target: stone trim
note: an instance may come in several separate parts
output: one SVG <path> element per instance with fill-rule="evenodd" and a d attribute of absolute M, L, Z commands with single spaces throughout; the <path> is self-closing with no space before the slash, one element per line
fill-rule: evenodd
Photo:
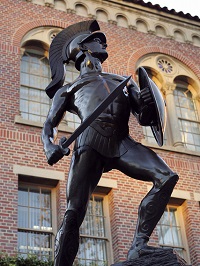
<path fill-rule="evenodd" d="M 37 177 L 51 179 L 63 181 L 65 180 L 65 174 L 64 172 L 52 170 L 44 169 L 33 167 L 18 165 L 13 165 L 13 173 L 17 175 L 24 175 Z"/>
<path fill-rule="evenodd" d="M 172 193 L 171 197 L 179 199 L 190 200 L 192 200 L 191 194 L 190 192 L 176 189 L 174 189 Z M 150 190 L 152 187 L 153 186 L 147 185 L 147 191 L 151 191 Z M 200 194 L 199 195 L 200 197 Z"/>

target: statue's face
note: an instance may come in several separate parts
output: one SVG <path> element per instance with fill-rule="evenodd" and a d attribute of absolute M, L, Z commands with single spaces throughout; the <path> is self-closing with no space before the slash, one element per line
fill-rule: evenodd
<path fill-rule="evenodd" d="M 106 50 L 107 44 L 102 42 L 100 38 L 94 38 L 94 39 L 88 42 L 84 43 L 83 47 L 90 53 L 91 53 L 92 56 L 98 58 L 101 62 L 101 63 L 105 61 L 108 56 L 108 54 Z"/>

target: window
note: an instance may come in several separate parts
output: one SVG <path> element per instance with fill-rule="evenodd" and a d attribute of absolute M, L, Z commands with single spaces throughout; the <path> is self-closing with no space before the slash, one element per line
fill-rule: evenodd
<path fill-rule="evenodd" d="M 46 119 L 49 109 L 51 105 L 51 100 L 47 96 L 45 90 L 51 80 L 51 73 L 48 60 L 46 56 L 45 48 L 38 42 L 33 43 L 29 43 L 25 48 L 25 50 L 21 60 L 21 76 L 20 99 L 20 113 L 22 118 L 29 121 L 44 123 Z M 74 130 L 80 125 L 80 120 L 78 116 L 71 113 L 67 113 L 64 119 L 68 127 Z M 66 74 L 65 83 L 70 83 L 78 77 L 79 73 L 75 68 L 73 63 L 66 66 Z"/>
<path fill-rule="evenodd" d="M 164 248 L 174 248 L 180 256 L 186 260 L 188 260 L 186 252 L 186 248 L 187 244 L 186 243 L 185 232 L 183 231 L 183 227 L 182 214 L 180 209 L 181 207 L 174 206 L 168 205 L 165 210 L 157 226 L 158 237 L 159 241 L 159 245 L 163 247 Z"/>
<path fill-rule="evenodd" d="M 106 230 L 106 225 L 105 227 L 107 217 L 105 217 L 104 210 L 104 198 L 101 196 L 93 195 L 90 200 L 86 216 L 80 230 L 80 243 L 79 250 L 77 256 L 76 265 L 80 265 L 84 266 L 89 265 L 101 266 L 108 265 L 107 244 L 108 246 L 108 234 Z"/>
<path fill-rule="evenodd" d="M 156 141 L 150 127 L 143 127 L 143 131 L 145 136 L 145 140 L 149 143 L 156 144 Z"/>
<path fill-rule="evenodd" d="M 199 85 L 200 83 L 198 78 L 192 70 L 174 57 L 158 53 L 149 53 L 140 58 L 137 63 L 137 68 L 144 66 L 149 76 L 156 84 L 162 93 L 166 102 L 167 118 L 166 128 L 164 138 L 164 144 L 173 150 L 176 149 L 181 152 L 185 152 L 190 154 L 194 152 L 200 152 L 200 137 L 199 96 Z M 141 142 L 147 145 L 156 143 L 150 129 L 144 127 L 143 129 L 145 140 Z"/>
<path fill-rule="evenodd" d="M 149 143 L 158 145 L 157 144 L 156 140 L 151 129 L 151 127 L 143 127 L 143 134 L 144 132 L 145 140 Z M 165 146 L 167 140 L 166 139 L 166 134 L 164 131 L 163 142 Z"/>
<path fill-rule="evenodd" d="M 80 125 L 80 120 L 78 116 L 72 113 L 68 112 L 67 112 L 65 117 L 66 121 L 66 122 L 68 126 L 69 127 L 74 130 Z"/>
<path fill-rule="evenodd" d="M 72 63 L 67 64 L 65 69 L 66 69 L 65 83 L 70 83 L 74 81 L 79 75 L 79 71 L 77 70 L 76 69 L 74 63 L 70 62 Z M 78 116 L 74 114 L 67 112 L 65 118 L 68 127 L 75 129 L 80 125 L 80 120 Z"/>
<path fill-rule="evenodd" d="M 175 101 L 176 107 L 176 111 L 178 118 L 179 126 L 182 138 L 182 141 L 187 149 L 200 152 L 200 124 L 198 120 L 198 115 L 196 106 L 194 101 L 193 101 L 191 92 L 186 87 L 178 85 L 174 91 Z"/>
<path fill-rule="evenodd" d="M 39 259 L 46 260 L 52 260 L 52 240 L 53 235 L 52 222 L 52 208 L 51 199 L 52 193 L 50 189 L 44 187 L 36 186 L 24 185 L 20 184 L 18 191 L 18 252 L 20 256 L 26 257 L 30 255 L 36 255 Z"/>
<path fill-rule="evenodd" d="M 46 95 L 45 90 L 46 86 L 50 83 L 50 69 L 47 57 L 45 55 L 45 51 L 40 43 L 34 43 L 27 46 L 26 47 L 23 55 L 21 61 L 21 76 L 20 99 L 20 109 L 21 117 L 26 120 L 30 120 L 36 122 L 44 122 L 50 107 L 51 101 Z"/>
<path fill-rule="evenodd" d="M 70 62 L 70 63 L 66 65 L 65 69 L 66 73 L 65 79 L 65 83 L 69 83 L 74 81 L 77 77 L 78 79 L 79 73 L 79 72 L 75 67 L 74 63 Z"/>

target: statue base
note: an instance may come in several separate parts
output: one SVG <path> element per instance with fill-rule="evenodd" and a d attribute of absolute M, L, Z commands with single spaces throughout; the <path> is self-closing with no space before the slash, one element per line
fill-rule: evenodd
<path fill-rule="evenodd" d="M 189 266 L 175 251 L 171 250 L 167 250 L 163 249 L 163 251 L 157 252 L 153 254 L 141 256 L 141 257 L 136 259 L 122 262 L 113 264 L 110 266 L 187 266 L 185 265 Z"/>

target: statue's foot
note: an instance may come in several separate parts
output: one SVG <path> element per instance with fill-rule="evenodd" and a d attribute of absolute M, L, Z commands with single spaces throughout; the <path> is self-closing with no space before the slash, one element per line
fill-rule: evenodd
<path fill-rule="evenodd" d="M 133 247 L 129 250 L 127 258 L 128 260 L 132 260 L 140 257 L 146 255 L 148 255 L 162 251 L 164 251 L 164 249 L 163 248 L 159 248 L 146 245 L 145 245 L 141 247 L 135 247 L 135 248 Z M 169 248 L 168 250 L 173 250 Z"/>

